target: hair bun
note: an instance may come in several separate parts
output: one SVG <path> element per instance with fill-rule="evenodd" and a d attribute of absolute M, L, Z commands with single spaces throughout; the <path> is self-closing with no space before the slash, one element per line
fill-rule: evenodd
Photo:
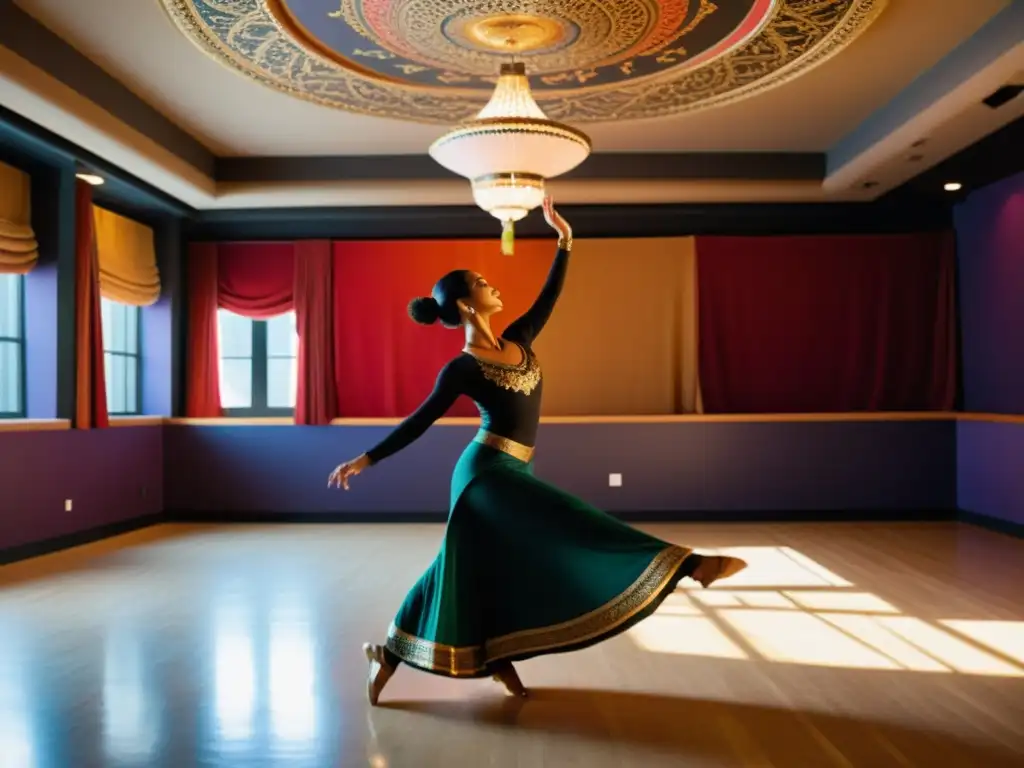
<path fill-rule="evenodd" d="M 439 319 L 441 308 L 437 301 L 431 297 L 420 297 L 414 299 L 409 303 L 408 312 L 411 318 L 419 324 L 428 325 L 435 323 Z"/>

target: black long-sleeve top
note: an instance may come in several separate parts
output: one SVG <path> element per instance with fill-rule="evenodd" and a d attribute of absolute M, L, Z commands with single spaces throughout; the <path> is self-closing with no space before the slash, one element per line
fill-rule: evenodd
<path fill-rule="evenodd" d="M 568 264 L 569 251 L 559 248 L 542 290 L 530 309 L 510 325 L 501 337 L 503 341 L 518 346 L 522 353 L 521 363 L 514 365 L 485 361 L 465 351 L 445 365 L 438 375 L 433 391 L 421 405 L 380 443 L 366 453 L 371 462 L 375 464 L 404 448 L 419 437 L 452 406 L 459 395 L 467 395 L 476 403 L 481 415 L 481 428 L 527 446 L 534 446 L 539 422 L 542 391 L 542 377 L 539 363 L 532 349 L 532 344 L 546 324 L 562 289 Z"/>

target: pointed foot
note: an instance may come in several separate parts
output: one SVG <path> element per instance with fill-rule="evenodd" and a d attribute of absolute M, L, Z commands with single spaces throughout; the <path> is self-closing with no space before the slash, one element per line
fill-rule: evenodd
<path fill-rule="evenodd" d="M 703 588 L 707 588 L 717 581 L 736 575 L 747 567 L 747 563 L 741 559 L 727 556 L 704 556 L 700 565 L 693 575 L 693 579 L 701 584 Z"/>
<path fill-rule="evenodd" d="M 377 706 L 381 693 L 388 681 L 394 673 L 395 669 L 386 662 L 383 646 L 366 643 L 362 648 L 369 664 L 367 683 L 367 696 L 371 706 Z"/>
<path fill-rule="evenodd" d="M 519 698 L 528 698 L 529 692 L 521 681 L 516 671 L 511 663 L 500 666 L 495 669 L 494 680 L 504 685 L 508 693 L 513 696 Z"/>

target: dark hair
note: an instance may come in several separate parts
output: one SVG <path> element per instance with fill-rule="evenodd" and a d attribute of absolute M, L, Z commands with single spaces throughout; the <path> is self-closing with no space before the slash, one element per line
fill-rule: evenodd
<path fill-rule="evenodd" d="M 470 296 L 470 289 L 467 278 L 469 270 L 459 269 L 446 274 L 434 286 L 430 297 L 413 298 L 408 307 L 409 316 L 417 323 L 428 325 L 440 320 L 445 327 L 455 328 L 461 325 L 461 317 L 457 302 Z"/>

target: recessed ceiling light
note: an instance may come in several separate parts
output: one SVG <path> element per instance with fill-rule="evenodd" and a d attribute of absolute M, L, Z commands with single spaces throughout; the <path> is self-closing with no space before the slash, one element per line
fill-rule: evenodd
<path fill-rule="evenodd" d="M 949 192 L 953 192 L 958 191 L 962 188 L 962 184 L 958 182 L 947 182 L 944 186 L 944 190 Z"/>
<path fill-rule="evenodd" d="M 102 185 L 105 181 L 102 177 L 95 174 L 85 173 L 78 173 L 75 177 L 87 183 L 95 186 Z"/>

